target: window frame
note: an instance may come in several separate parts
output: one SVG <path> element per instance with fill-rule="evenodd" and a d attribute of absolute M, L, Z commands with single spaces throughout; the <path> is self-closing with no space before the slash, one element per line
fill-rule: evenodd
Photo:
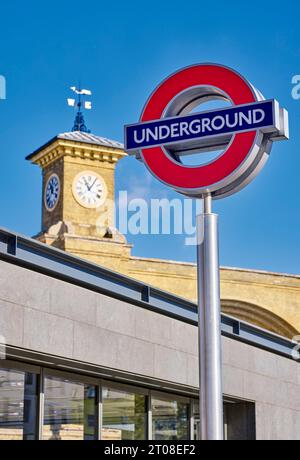
<path fill-rule="evenodd" d="M 102 436 L 103 418 L 103 388 L 107 387 L 121 392 L 134 393 L 145 396 L 145 416 L 146 420 L 145 435 L 146 440 L 153 440 L 153 414 L 152 407 L 153 399 L 158 399 L 168 401 L 177 401 L 181 403 L 187 404 L 188 412 L 187 416 L 188 426 L 187 428 L 188 440 L 195 440 L 194 431 L 195 409 L 196 404 L 199 404 L 198 398 L 194 394 L 190 396 L 179 394 L 157 386 L 157 388 L 148 388 L 144 385 L 139 386 L 130 383 L 126 383 L 101 376 L 97 377 L 88 375 L 84 373 L 75 373 L 67 370 L 48 367 L 47 365 L 43 366 L 11 359 L 0 360 L 0 368 L 18 372 L 31 373 L 37 375 L 37 396 L 36 419 L 36 440 L 43 440 L 44 407 L 45 403 L 45 380 L 47 377 L 60 379 L 76 383 L 95 386 L 96 392 L 95 410 L 96 412 L 96 440 L 101 440 Z M 242 398 L 235 398 L 224 394 L 223 403 L 252 403 L 256 413 L 256 405 L 255 401 Z"/>

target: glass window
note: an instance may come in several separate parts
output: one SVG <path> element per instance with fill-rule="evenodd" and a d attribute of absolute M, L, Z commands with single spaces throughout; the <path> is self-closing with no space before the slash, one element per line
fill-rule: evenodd
<path fill-rule="evenodd" d="M 146 439 L 146 417 L 147 413 L 146 408 L 146 397 L 142 394 L 135 393 L 112 388 L 104 387 L 102 392 L 103 410 L 102 439 L 105 440 L 141 440 Z"/>
<path fill-rule="evenodd" d="M 44 382 L 44 412 L 43 435 L 43 440 L 88 440 L 97 439 L 97 419 L 96 386 L 81 383 L 60 378 L 47 376 Z"/>
<path fill-rule="evenodd" d="M 37 374 L 10 369 L 4 369 L 0 368 L 0 440 L 31 440 L 36 439 L 37 415 Z"/>
<path fill-rule="evenodd" d="M 152 420 L 153 440 L 185 440 L 189 439 L 188 429 L 189 425 L 188 420 L 188 404 L 186 403 L 171 399 L 152 398 Z"/>

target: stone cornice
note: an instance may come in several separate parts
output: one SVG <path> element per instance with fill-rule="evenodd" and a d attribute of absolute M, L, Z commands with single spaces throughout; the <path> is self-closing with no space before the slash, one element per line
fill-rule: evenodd
<path fill-rule="evenodd" d="M 56 139 L 42 150 L 38 152 L 30 158 L 31 163 L 39 165 L 42 169 L 48 166 L 52 163 L 66 156 L 82 159 L 88 159 L 100 162 L 109 163 L 113 164 L 118 162 L 119 160 L 127 155 L 124 150 L 111 147 L 102 146 L 61 139 Z"/>

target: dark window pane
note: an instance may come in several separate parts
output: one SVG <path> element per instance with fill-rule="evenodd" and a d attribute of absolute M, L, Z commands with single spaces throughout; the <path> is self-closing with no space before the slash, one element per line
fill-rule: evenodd
<path fill-rule="evenodd" d="M 225 436 L 227 440 L 255 440 L 256 436 L 255 421 L 255 404 L 241 401 L 242 402 L 226 403 L 224 405 L 224 410 Z"/>
<path fill-rule="evenodd" d="M 255 440 L 256 435 L 255 420 L 255 404 L 253 403 L 235 400 L 231 402 L 224 402 L 223 408 L 224 410 L 224 440 Z M 194 406 L 194 439 L 200 439 L 200 426 L 199 403 L 195 401 Z"/>

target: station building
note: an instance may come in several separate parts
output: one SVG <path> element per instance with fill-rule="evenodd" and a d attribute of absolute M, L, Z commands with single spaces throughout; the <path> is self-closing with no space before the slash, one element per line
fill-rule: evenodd
<path fill-rule="evenodd" d="M 194 264 L 134 257 L 125 237 L 113 228 L 96 226 L 96 209 L 82 195 L 80 185 L 90 177 L 108 199 L 114 200 L 114 169 L 119 160 L 126 161 L 122 144 L 89 133 L 77 131 L 58 135 L 26 158 L 41 167 L 43 176 L 43 207 L 41 232 L 31 239 L 5 229 L 0 229 L 0 332 L 2 344 L 0 367 L 0 439 L 102 439 L 113 440 L 130 439 L 185 440 L 199 438 L 199 392 L 196 287 L 196 272 Z M 294 355 L 298 345 L 293 339 L 300 331 L 300 277 L 273 273 L 224 268 L 221 272 L 223 370 L 224 374 L 224 431 L 226 439 L 300 439 L 300 367 Z M 47 202 L 49 194 L 55 197 L 55 202 Z"/>

